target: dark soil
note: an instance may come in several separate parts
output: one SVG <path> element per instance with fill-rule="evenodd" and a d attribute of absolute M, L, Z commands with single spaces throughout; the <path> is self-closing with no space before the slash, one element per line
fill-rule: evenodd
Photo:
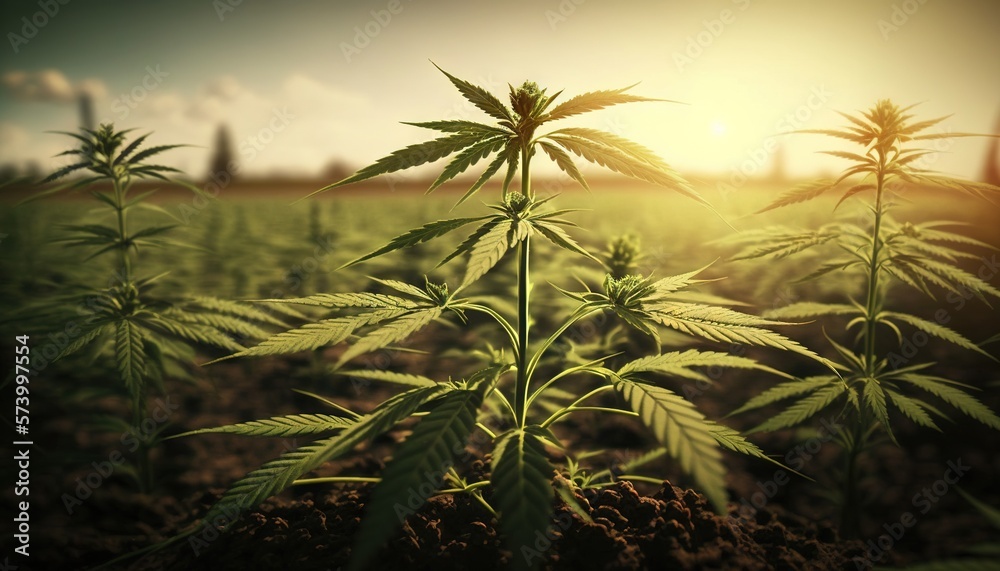
<path fill-rule="evenodd" d="M 687 483 L 680 470 L 666 462 L 651 465 L 644 472 L 670 478 L 660 486 L 619 482 L 601 490 L 587 490 L 577 499 L 594 521 L 588 522 L 559 504 L 550 533 L 517 554 L 508 549 L 488 512 L 467 496 L 437 497 L 409 517 L 371 569 L 504 569 L 513 557 L 539 558 L 547 569 L 856 569 L 877 554 L 876 564 L 903 564 L 959 555 L 964 548 L 991 537 L 990 526 L 955 493 L 944 492 L 922 513 L 913 497 L 942 478 L 951 460 L 971 466 L 959 485 L 988 504 L 1000 505 L 1000 494 L 993 483 L 1000 470 L 996 435 L 975 423 L 960 421 L 942 435 L 903 424 L 897 434 L 904 447 L 882 446 L 865 458 L 866 515 L 860 540 L 842 541 L 837 534 L 835 509 L 820 494 L 831 489 L 840 465 L 837 446 L 827 442 L 811 453 L 802 469 L 816 484 L 795 476 L 764 496 L 777 471 L 775 465 L 729 453 L 730 514 L 716 516 L 697 492 L 669 482 Z M 153 456 L 160 486 L 150 495 L 139 494 L 120 467 L 105 477 L 100 470 L 112 451 L 128 452 L 117 435 L 87 428 L 83 421 L 97 411 L 125 416 L 127 410 L 119 398 L 89 399 L 86 406 L 69 404 L 53 387 L 73 386 L 77 379 L 49 377 L 52 386 L 37 385 L 32 401 L 37 460 L 32 463 L 31 504 L 32 537 L 30 562 L 17 561 L 21 569 L 84 569 L 175 536 L 196 522 L 230 484 L 261 463 L 304 442 L 291 440 L 262 440 L 213 434 L 167 441 Z M 286 491 L 240 519 L 224 534 L 213 529 L 150 554 L 115 565 L 111 569 L 158 570 L 343 569 L 370 492 L 370 486 L 305 486 Z M 179 407 L 170 414 L 168 433 L 284 414 L 325 411 L 321 403 L 290 391 L 294 387 L 318 392 L 362 411 L 389 394 L 374 385 L 361 387 L 307 376 L 308 361 L 299 358 L 239 364 L 227 363 L 204 369 L 198 385 L 173 385 L 167 403 Z M 641 427 L 626 419 L 581 416 L 560 426 L 571 447 L 606 448 L 604 468 L 653 444 Z M 726 373 L 717 386 L 691 397 L 711 418 L 719 418 L 774 381 Z M 394 441 L 405 438 L 405 427 L 324 469 L 321 474 L 376 474 Z M 780 460 L 808 435 L 781 433 L 755 436 L 753 440 Z M 885 554 L 870 548 L 907 511 L 918 520 Z M 977 361 L 950 363 L 959 379 L 982 385 L 995 374 Z M 395 354 L 392 366 L 434 372 L 435 362 L 407 354 Z M 982 397 L 993 410 L 1000 409 L 995 390 Z M 733 419 L 735 428 L 745 428 L 761 418 Z M 484 472 L 481 459 L 466 470 Z M 3 497 L 5 507 L 14 508 L 10 492 Z"/>

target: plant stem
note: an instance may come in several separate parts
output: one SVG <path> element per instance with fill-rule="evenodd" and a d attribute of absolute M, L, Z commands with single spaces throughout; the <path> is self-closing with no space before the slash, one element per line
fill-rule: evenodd
<path fill-rule="evenodd" d="M 518 270 L 518 335 L 517 374 L 514 399 L 515 414 L 517 426 L 522 427 L 526 426 L 528 385 L 528 372 L 529 310 L 529 292 L 530 288 L 529 267 L 530 237 L 526 237 L 519 245 L 518 253 L 519 257 Z M 521 146 L 522 169 L 521 174 L 521 194 L 530 198 L 530 152 L 526 140 Z"/>
<path fill-rule="evenodd" d="M 876 176 L 876 201 L 874 211 L 874 224 L 872 232 L 872 245 L 868 273 L 864 357 L 866 382 L 875 382 L 877 312 L 880 306 L 878 273 L 880 268 L 879 255 L 882 249 L 881 228 L 883 213 L 883 195 L 885 176 L 885 154 L 879 151 L 879 166 Z M 845 476 L 840 518 L 840 531 L 843 538 L 850 539 L 859 537 L 861 520 L 860 499 L 858 488 L 858 460 L 866 445 L 868 436 L 870 420 L 863 407 L 858 412 L 857 420 L 854 424 L 852 438 L 847 442 Z"/>

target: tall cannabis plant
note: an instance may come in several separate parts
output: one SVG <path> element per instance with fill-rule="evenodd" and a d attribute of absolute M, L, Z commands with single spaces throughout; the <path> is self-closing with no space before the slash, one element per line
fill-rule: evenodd
<path fill-rule="evenodd" d="M 87 173 L 83 178 L 38 191 L 30 200 L 88 187 L 93 198 L 106 208 L 103 218 L 112 217 L 112 224 L 90 223 L 64 226 L 67 236 L 59 240 L 69 246 L 91 250 L 86 260 L 111 256 L 114 261 L 108 285 L 83 285 L 71 293 L 44 300 L 44 304 L 63 316 L 62 323 L 78 320 L 81 307 L 85 313 L 77 335 L 54 359 L 61 359 L 88 347 L 112 353 L 121 380 L 131 400 L 132 412 L 128 428 L 139 437 L 137 468 L 140 487 L 148 490 L 153 479 L 148 463 L 149 434 L 140 429 L 147 417 L 147 398 L 152 387 L 163 389 L 164 376 L 182 374 L 191 360 L 191 345 L 203 345 L 232 351 L 244 348 L 236 339 L 260 339 L 269 335 L 260 324 L 285 325 L 267 313 L 247 305 L 209 297 L 185 297 L 157 294 L 155 285 L 164 275 L 143 275 L 138 271 L 140 253 L 152 248 L 184 247 L 164 237 L 176 224 L 135 226 L 129 216 L 140 209 L 167 217 L 167 211 L 145 200 L 154 192 L 133 193 L 135 180 L 154 179 L 180 184 L 200 194 L 196 187 L 166 178 L 177 169 L 147 162 L 152 157 L 181 145 L 141 147 L 148 134 L 136 138 L 126 144 L 127 131 L 118 131 L 111 125 L 102 125 L 98 130 L 82 129 L 77 133 L 63 133 L 77 140 L 77 146 L 60 154 L 74 157 L 77 161 L 50 174 L 41 184 L 51 183 L 73 173 Z"/>
<path fill-rule="evenodd" d="M 196 431 L 272 436 L 317 435 L 319 439 L 263 465 L 235 484 L 202 521 L 210 522 L 255 505 L 292 484 L 327 461 L 346 453 L 411 416 L 422 417 L 410 436 L 398 447 L 374 490 L 353 555 L 354 567 L 366 564 L 401 522 L 400 505 L 414 510 L 431 495 L 423 484 L 430 480 L 437 490 L 468 493 L 499 518 L 517 567 L 528 568 L 538 562 L 523 552 L 547 526 L 553 510 L 555 473 L 545 447 L 562 447 L 552 425 L 584 410 L 635 417 L 644 423 L 720 512 L 726 507 L 722 447 L 766 458 L 760 450 L 728 428 L 706 419 L 690 402 L 666 387 L 667 379 L 709 380 L 700 367 L 722 366 L 773 371 L 743 357 L 693 349 L 655 354 L 609 368 L 606 355 L 582 364 L 543 365 L 543 357 L 573 325 L 603 311 L 616 315 L 625 323 L 657 340 L 659 328 L 670 328 L 708 340 L 775 347 L 814 356 L 812 352 L 766 328 L 778 322 L 683 299 L 684 290 L 699 283 L 695 271 L 658 279 L 631 274 L 605 277 L 603 291 L 563 292 L 576 306 L 554 331 L 531 335 L 531 246 L 540 239 L 600 265 L 599 259 L 567 234 L 569 210 L 550 209 L 551 198 L 539 198 L 532 189 L 530 167 L 539 150 L 582 186 L 588 185 L 570 154 L 620 173 L 661 186 L 704 204 L 703 199 L 663 161 L 645 147 L 609 133 L 583 127 L 538 131 L 557 120 L 623 103 L 653 101 L 619 89 L 586 93 L 556 104 L 559 93 L 550 95 L 530 81 L 509 90 L 510 108 L 486 90 L 443 72 L 464 97 L 496 121 L 494 125 L 458 119 L 411 124 L 443 133 L 439 138 L 400 149 L 317 193 L 451 156 L 430 191 L 485 159 L 489 165 L 459 201 L 465 201 L 505 168 L 500 198 L 488 215 L 435 221 L 395 237 L 384 246 L 349 262 L 348 266 L 438 238 L 471 224 L 474 228 L 441 262 L 466 258 L 464 276 L 456 286 L 428 281 L 420 286 L 391 280 L 374 279 L 387 293 L 331 293 L 268 302 L 322 307 L 332 311 L 329 318 L 281 333 L 232 356 L 239 357 L 285 354 L 348 342 L 336 361 L 342 375 L 399 385 L 405 390 L 362 415 L 337 406 L 338 415 L 294 415 Z M 497 326 L 503 349 L 483 352 L 491 357 L 482 369 L 444 381 L 392 371 L 346 368 L 361 355 L 399 343 L 439 319 L 465 321 L 470 314 L 480 314 Z M 489 304 L 489 298 L 466 293 L 510 252 L 517 250 L 516 316 L 508 316 Z M 473 433 L 493 447 L 489 480 L 469 482 L 455 470 Z M 570 395 L 570 402 L 548 412 L 538 403 L 557 391 Z M 625 407 L 588 404 L 595 396 L 616 393 Z M 520 169 L 520 190 L 508 188 Z M 580 383 L 596 382 L 596 388 L 579 391 Z M 351 476 L 337 476 L 324 481 L 352 481 Z M 486 411 L 500 411 L 500 419 L 487 418 Z"/>
<path fill-rule="evenodd" d="M 759 212 L 811 200 L 837 188 L 843 191 L 837 206 L 852 197 L 870 197 L 871 226 L 865 227 L 846 222 L 830 223 L 813 232 L 789 231 L 750 235 L 745 248 L 733 259 L 779 259 L 815 247 L 834 246 L 836 253 L 804 279 L 815 279 L 837 271 L 857 272 L 864 283 L 864 299 L 837 303 L 799 302 L 766 313 L 773 319 L 797 319 L 830 316 L 849 316 L 846 333 L 857 332 L 853 343 L 829 341 L 838 355 L 844 376 L 826 374 L 780 384 L 749 401 L 735 412 L 740 413 L 791 398 L 788 408 L 756 427 L 753 431 L 769 431 L 795 426 L 831 407 L 847 406 L 851 429 L 838 435 L 846 456 L 841 526 L 845 535 L 857 535 L 859 525 L 858 458 L 879 431 L 894 441 L 893 414 L 901 414 L 920 426 L 941 430 L 935 420 L 949 418 L 926 398 L 933 397 L 989 427 L 1000 430 L 1000 418 L 971 394 L 979 388 L 929 372 L 934 363 L 916 363 L 879 343 L 879 332 L 892 332 L 902 345 L 908 327 L 989 357 L 981 347 L 944 324 L 891 308 L 888 293 L 891 284 L 909 287 L 933 299 L 933 288 L 955 293 L 970 292 L 981 299 L 1000 296 L 1000 290 L 959 266 L 958 260 L 979 258 L 965 249 L 992 247 L 969 237 L 942 229 L 953 222 L 898 223 L 889 213 L 891 195 L 905 191 L 907 185 L 923 186 L 995 200 L 1000 187 L 952 178 L 921 167 L 921 158 L 934 151 L 918 146 L 927 140 L 974 135 L 962 133 L 937 134 L 924 132 L 946 118 L 917 121 L 909 111 L 884 99 L 858 116 L 842 114 L 850 123 L 840 130 L 803 130 L 852 142 L 853 151 L 824 151 L 851 163 L 836 180 L 807 184 L 783 194 Z"/>

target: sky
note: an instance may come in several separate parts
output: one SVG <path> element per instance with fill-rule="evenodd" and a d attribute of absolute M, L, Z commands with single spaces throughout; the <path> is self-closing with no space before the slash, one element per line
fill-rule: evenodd
<path fill-rule="evenodd" d="M 429 139 L 432 133 L 400 122 L 440 119 L 488 119 L 465 101 L 431 62 L 506 99 L 507 86 L 529 80 L 567 97 L 586 91 L 634 86 L 632 93 L 672 101 L 621 105 L 564 122 L 612 131 L 649 147 L 682 173 L 757 174 L 772 169 L 779 144 L 789 173 L 806 177 L 842 167 L 838 160 L 815 152 L 843 147 L 824 137 L 781 134 L 794 129 L 835 128 L 845 121 L 836 112 L 857 112 L 886 97 L 900 104 L 920 103 L 915 112 L 926 118 L 954 114 L 935 128 L 942 132 L 994 132 L 1000 119 L 1000 2 L 989 0 L 858 0 L 831 2 L 780 0 L 714 0 L 693 2 L 570 0 L 364 0 L 354 1 L 172 0 L 6 0 L 0 10 L 0 28 L 6 39 L 0 50 L 0 163 L 36 161 L 46 170 L 62 163 L 52 156 L 66 148 L 68 139 L 45 131 L 75 129 L 80 123 L 76 99 L 82 91 L 93 95 L 98 120 L 154 133 L 155 144 L 186 143 L 196 146 L 162 155 L 164 162 L 201 177 L 207 171 L 215 132 L 224 123 L 231 131 L 243 173 L 317 175 L 335 158 L 359 168 L 400 147 Z M 965 177 L 978 177 L 986 154 L 985 139 L 946 139 L 930 168 Z"/>

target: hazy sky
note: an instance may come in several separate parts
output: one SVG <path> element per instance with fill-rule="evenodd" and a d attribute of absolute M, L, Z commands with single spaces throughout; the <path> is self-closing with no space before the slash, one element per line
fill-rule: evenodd
<path fill-rule="evenodd" d="M 842 120 L 833 110 L 852 112 L 887 97 L 904 104 L 922 102 L 917 111 L 928 118 L 954 113 L 941 130 L 991 132 L 1000 116 L 1000 2 L 988 0 L 859 0 L 855 1 L 723 0 L 692 2 L 612 2 L 597 0 L 468 1 L 372 0 L 346 2 L 235 0 L 160 1 L 6 0 L 0 10 L 0 26 L 6 38 L 0 62 L 0 162 L 38 159 L 46 166 L 58 164 L 48 157 L 65 148 L 66 140 L 43 131 L 74 128 L 79 122 L 74 96 L 83 89 L 96 95 L 97 119 L 155 132 L 155 142 L 204 145 L 165 156 L 164 161 L 200 175 L 207 169 L 212 135 L 220 122 L 230 125 L 246 171 L 316 173 L 334 156 L 360 167 L 399 147 L 426 139 L 431 133 L 398 122 L 451 118 L 483 119 L 428 61 L 505 97 L 507 86 L 529 79 L 566 95 L 639 83 L 633 93 L 686 102 L 631 104 L 602 111 L 574 123 L 610 130 L 649 146 L 682 172 L 731 172 L 772 158 L 768 138 L 789 128 L 835 128 Z M 816 136 L 784 136 L 789 170 L 800 175 L 838 166 L 837 160 L 817 157 L 813 151 L 837 144 Z M 932 167 L 955 174 L 977 177 L 986 151 L 984 140 L 956 140 Z"/>

